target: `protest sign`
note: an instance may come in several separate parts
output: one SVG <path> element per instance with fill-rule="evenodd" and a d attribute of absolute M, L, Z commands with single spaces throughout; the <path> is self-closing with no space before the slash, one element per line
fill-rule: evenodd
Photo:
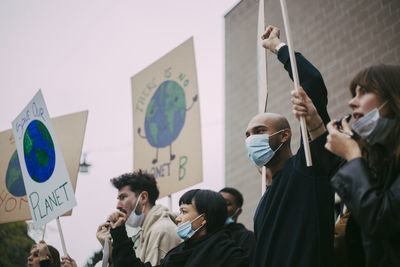
<path fill-rule="evenodd" d="M 202 181 L 202 157 L 200 115 L 193 38 L 190 38 L 182 44 L 139 73 L 132 77 L 131 82 L 132 86 L 134 141 L 134 168 L 144 170 L 152 174 L 156 177 L 161 197 L 166 196 Z"/>
<path fill-rule="evenodd" d="M 60 147 L 57 141 L 55 132 L 51 122 L 41 91 L 39 91 L 12 123 L 13 133 L 18 155 L 19 163 L 25 187 L 28 202 L 35 228 L 39 227 L 72 209 L 76 204 L 73 188 L 63 157 Z"/>

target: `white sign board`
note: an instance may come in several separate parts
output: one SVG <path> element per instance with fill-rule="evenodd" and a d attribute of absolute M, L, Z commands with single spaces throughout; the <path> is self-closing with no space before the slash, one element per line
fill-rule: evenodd
<path fill-rule="evenodd" d="M 55 133 L 41 91 L 39 91 L 33 98 L 16 119 L 12 122 L 12 126 L 19 160 L 28 199 L 29 206 L 35 228 L 37 228 L 62 215 L 76 206 L 76 202 L 73 189 L 60 147 L 56 139 Z"/>

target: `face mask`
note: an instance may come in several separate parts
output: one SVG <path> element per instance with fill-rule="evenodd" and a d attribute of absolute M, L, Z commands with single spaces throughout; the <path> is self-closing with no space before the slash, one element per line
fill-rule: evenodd
<path fill-rule="evenodd" d="M 233 223 L 234 223 L 233 217 L 235 217 L 240 208 L 237 208 L 232 216 L 227 218 L 225 222 L 225 226 L 226 225 Z"/>
<path fill-rule="evenodd" d="M 141 195 L 140 193 L 136 201 L 135 207 L 132 211 L 126 222 L 127 225 L 133 227 L 137 227 L 142 226 L 144 219 L 144 215 L 143 210 L 144 212 L 144 205 L 141 214 L 136 214 L 136 209 L 140 201 L 140 197 Z"/>
<path fill-rule="evenodd" d="M 192 221 L 188 221 L 184 223 L 177 227 L 176 231 L 179 236 L 186 241 L 187 240 L 191 238 L 195 233 L 203 227 L 203 225 L 198 228 L 199 229 L 193 230 L 192 227 L 192 223 L 202 216 L 204 214 L 201 214 Z"/>
<path fill-rule="evenodd" d="M 256 135 L 252 135 L 246 138 L 246 146 L 248 154 L 248 156 L 257 166 L 261 167 L 268 163 L 283 144 L 282 142 L 280 145 L 275 151 L 270 147 L 269 142 L 269 137 L 279 133 L 283 131 L 284 130 L 281 130 L 271 135 L 266 134 Z"/>
<path fill-rule="evenodd" d="M 225 220 L 225 225 L 228 225 L 234 223 L 234 221 L 232 217 L 228 217 L 226 221 Z"/>
<path fill-rule="evenodd" d="M 378 108 L 375 108 L 364 116 L 359 120 L 351 126 L 353 131 L 358 134 L 361 138 L 365 139 L 369 144 L 373 145 L 377 143 L 385 143 L 386 139 L 396 125 L 396 120 L 387 118 L 380 116 L 379 111 L 387 102 L 387 101 Z"/>

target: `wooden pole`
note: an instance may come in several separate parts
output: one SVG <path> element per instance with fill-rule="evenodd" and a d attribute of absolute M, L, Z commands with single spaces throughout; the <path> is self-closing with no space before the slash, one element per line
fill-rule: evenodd
<path fill-rule="evenodd" d="M 291 66 L 294 85 L 296 92 L 300 86 L 297 67 L 296 60 L 294 53 L 292 38 L 289 22 L 287 8 L 286 4 L 286 0 L 280 0 L 284 25 L 288 44 Z M 300 119 L 301 131 L 306 160 L 307 167 L 312 166 L 312 162 L 308 139 L 305 117 L 303 115 Z"/>
<path fill-rule="evenodd" d="M 59 218 L 58 216 L 56 219 L 59 233 L 61 242 L 64 255 L 65 256 L 67 256 L 67 252 L 66 248 L 63 234 Z"/>
<path fill-rule="evenodd" d="M 48 224 L 45 224 L 43 230 L 42 235 L 42 239 L 43 241 L 45 236 L 46 226 Z"/>
<path fill-rule="evenodd" d="M 262 40 L 261 38 L 265 30 L 265 17 L 264 0 L 259 0 L 258 28 L 257 33 L 257 50 L 258 58 L 257 56 L 258 64 L 257 72 L 258 76 L 258 112 L 262 113 L 266 111 L 268 95 L 267 70 L 266 49 L 262 45 Z M 263 165 L 261 173 L 261 194 L 263 195 L 265 191 L 266 187 L 266 169 Z"/>
<path fill-rule="evenodd" d="M 172 195 L 170 195 L 172 194 L 168 195 L 168 206 L 170 211 L 172 211 Z"/>

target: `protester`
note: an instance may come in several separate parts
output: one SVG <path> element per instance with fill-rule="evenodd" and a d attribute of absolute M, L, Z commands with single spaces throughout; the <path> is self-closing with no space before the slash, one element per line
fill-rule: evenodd
<path fill-rule="evenodd" d="M 216 192 L 209 190 L 201 190 L 197 189 L 186 192 L 179 200 L 180 210 L 180 215 L 175 219 L 178 223 L 177 233 L 185 241 L 170 251 L 161 262 L 159 266 L 173 266 L 177 267 L 182 266 L 200 267 L 209 266 L 248 266 L 248 259 L 243 250 L 237 246 L 235 242 L 231 240 L 228 232 L 223 228 L 227 217 L 227 211 L 225 202 L 221 195 Z M 124 223 L 128 220 L 128 216 L 122 212 L 115 212 L 108 217 L 111 222 L 111 233 L 113 240 L 113 262 L 115 267 L 124 266 L 153 266 L 148 262 L 144 263 L 139 259 L 131 248 L 133 244 L 132 240 L 128 238 L 125 230 Z"/>
<path fill-rule="evenodd" d="M 238 217 L 242 213 L 243 197 L 241 193 L 237 189 L 229 187 L 225 187 L 219 191 L 219 192 L 226 202 L 228 215 L 228 218 L 225 224 L 225 228 L 231 233 L 231 237 L 247 254 L 250 260 L 252 259 L 255 241 L 254 233 L 245 228 L 243 224 L 237 222 Z"/>
<path fill-rule="evenodd" d="M 37 244 L 33 245 L 31 249 L 27 264 L 28 267 L 59 267 L 61 266 L 60 259 L 60 255 L 57 249 L 56 249 L 52 246 L 45 243 L 46 242 L 42 240 Z"/>
<path fill-rule="evenodd" d="M 304 116 L 311 140 L 310 147 L 313 164 L 311 168 L 306 166 L 303 144 L 294 156 L 291 151 L 290 144 L 292 133 L 287 119 L 279 114 L 269 113 L 259 114 L 252 118 L 246 131 L 246 144 L 248 155 L 258 167 L 266 166 L 266 180 L 267 188 L 258 205 L 254 218 L 254 230 L 256 242 L 253 266 L 303 266 L 307 267 L 318 266 L 332 266 L 334 220 L 333 215 L 333 202 L 334 198 L 329 179 L 338 163 L 339 159 L 324 149 L 327 135 L 325 125 L 330 119 L 326 110 L 327 100 L 327 91 L 320 73 L 317 69 L 300 54 L 296 52 L 296 57 L 300 82 L 303 89 L 299 87 L 299 92 L 292 92 L 293 111 L 296 117 Z M 270 25 L 262 37 L 264 47 L 276 54 L 291 77 L 290 59 L 287 46 L 279 39 L 280 29 Z"/>
<path fill-rule="evenodd" d="M 336 121 L 330 122 L 327 127 L 329 132 L 326 148 L 333 153 L 347 160 L 347 162 L 332 179 L 332 185 L 351 212 L 345 229 L 348 266 L 400 266 L 400 132 L 400 66 L 379 65 L 369 67 L 359 72 L 353 79 L 350 85 L 350 90 L 352 97 L 348 104 L 353 111 L 354 124 L 350 127 L 346 120 L 341 120 L 341 128 Z"/>
<path fill-rule="evenodd" d="M 149 262 L 153 265 L 157 265 L 167 252 L 182 242 L 176 232 L 175 215 L 168 211 L 168 209 L 160 205 L 154 205 L 159 195 L 156 179 L 151 175 L 140 170 L 133 173 L 127 173 L 111 180 L 111 184 L 118 189 L 118 197 L 117 209 L 126 214 L 127 218 L 126 224 L 132 227 L 142 227 L 138 234 L 139 242 L 136 253 L 142 261 Z M 99 235 L 97 234 L 99 241 L 104 244 L 104 240 L 99 239 Z"/>

